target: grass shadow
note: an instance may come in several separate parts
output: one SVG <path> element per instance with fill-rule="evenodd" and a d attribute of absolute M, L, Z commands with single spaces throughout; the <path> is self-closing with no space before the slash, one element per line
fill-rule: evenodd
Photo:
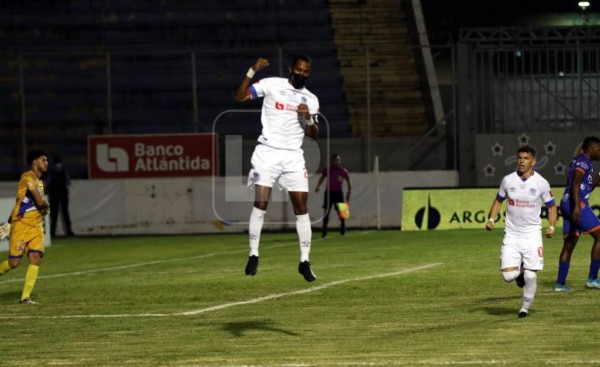
<path fill-rule="evenodd" d="M 0 303 L 2 303 L 9 302 L 14 303 L 20 299 L 21 293 L 19 289 L 19 291 L 15 290 L 16 291 L 8 291 L 1 293 L 0 294 Z"/>
<path fill-rule="evenodd" d="M 487 313 L 487 314 L 497 316 L 501 316 L 515 314 L 516 312 L 515 308 L 503 307 L 485 307 L 481 309 Z"/>
<path fill-rule="evenodd" d="M 229 322 L 224 324 L 222 329 L 228 332 L 237 337 L 242 337 L 246 331 L 253 330 L 272 332 L 274 332 L 292 336 L 299 336 L 300 334 L 275 326 L 273 322 L 269 320 L 249 320 L 251 321 Z"/>

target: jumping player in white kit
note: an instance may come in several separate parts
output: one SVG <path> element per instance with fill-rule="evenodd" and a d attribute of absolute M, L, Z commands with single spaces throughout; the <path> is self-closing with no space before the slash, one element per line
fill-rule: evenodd
<path fill-rule="evenodd" d="M 255 189 L 255 199 L 249 222 L 249 257 L 244 273 L 253 276 L 257 274 L 260 238 L 268 203 L 273 185 L 277 182 L 287 190 L 296 216 L 296 226 L 300 247 L 300 262 L 298 271 L 309 283 L 317 278 L 312 271 L 309 260 L 312 232 L 307 206 L 308 190 L 308 175 L 305 165 L 304 155 L 301 146 L 305 135 L 315 139 L 318 135 L 318 123 L 319 103 L 318 98 L 307 89 L 304 85 L 311 72 L 311 59 L 304 55 L 297 55 L 293 59 L 289 69 L 289 78 L 271 77 L 260 80 L 250 85 L 255 73 L 270 65 L 267 59 L 259 58 L 249 70 L 236 91 L 235 100 L 241 102 L 263 98 L 261 118 L 262 131 L 251 159 L 252 167 L 249 176 L 249 183 Z"/>
<path fill-rule="evenodd" d="M 538 173 L 533 170 L 536 160 L 536 150 L 529 146 L 523 146 L 517 150 L 517 170 L 503 178 L 496 197 L 492 203 L 486 229 L 491 231 L 502 206 L 502 202 L 507 199 L 504 235 L 500 258 L 501 262 L 500 269 L 505 282 L 516 280 L 517 285 L 523 289 L 523 295 L 522 306 L 518 314 L 519 318 L 527 317 L 537 289 L 537 272 L 542 270 L 544 265 L 543 253 L 541 210 L 543 202 L 548 209 L 548 218 L 549 226 L 546 231 L 546 237 L 551 238 L 554 233 L 554 226 L 557 220 L 557 210 L 549 183 Z"/>

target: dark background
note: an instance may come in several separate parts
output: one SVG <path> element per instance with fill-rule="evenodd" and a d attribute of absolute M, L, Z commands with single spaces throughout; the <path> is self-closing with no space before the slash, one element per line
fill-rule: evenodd
<path fill-rule="evenodd" d="M 538 27 L 550 26 L 599 25 L 597 14 L 600 9 L 600 0 L 590 0 L 590 6 L 584 11 L 578 5 L 579 0 L 504 0 L 500 1 L 482 0 L 421 0 L 422 7 L 431 44 L 443 44 L 454 43 L 458 41 L 458 32 L 460 28 L 525 26 Z"/>

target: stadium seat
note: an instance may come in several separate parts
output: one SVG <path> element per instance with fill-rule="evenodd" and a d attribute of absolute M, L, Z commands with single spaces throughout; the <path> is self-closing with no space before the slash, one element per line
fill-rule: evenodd
<path fill-rule="evenodd" d="M 287 64 L 293 52 L 306 52 L 314 58 L 315 70 L 307 86 L 319 97 L 323 112 L 332 123 L 331 133 L 342 138 L 351 135 L 336 49 L 333 40 L 328 1 L 320 0 L 267 2 L 260 0 L 230 3 L 215 0 L 203 1 L 186 1 L 176 4 L 146 0 L 117 1 L 108 0 L 100 2 L 12 2 L 10 6 L 0 3 L 0 37 L 7 46 L 0 57 L 0 100 L 6 108 L 0 111 L 0 123 L 18 126 L 21 119 L 20 107 L 18 54 L 22 54 L 28 139 L 51 139 L 48 145 L 72 162 L 77 162 L 78 171 L 71 172 L 74 177 L 86 177 L 87 136 L 107 131 L 108 115 L 110 107 L 112 133 L 138 134 L 212 131 L 214 119 L 224 111 L 235 109 L 257 109 L 257 104 L 250 103 L 242 106 L 234 101 L 233 96 L 245 70 L 260 56 L 272 59 L 272 67 L 261 73 L 261 77 L 287 74 Z M 260 122 L 255 112 L 236 116 L 236 121 L 222 123 L 223 134 L 239 134 L 254 138 L 260 131 Z M 198 124 L 194 117 L 192 52 L 195 60 Z M 0 176 L 13 174 L 15 164 L 0 162 Z M 8 135 L 12 138 L 19 134 L 16 130 Z"/>

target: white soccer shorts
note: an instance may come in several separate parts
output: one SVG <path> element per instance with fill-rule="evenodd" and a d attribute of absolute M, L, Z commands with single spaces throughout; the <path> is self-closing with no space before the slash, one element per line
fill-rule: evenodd
<path fill-rule="evenodd" d="M 543 252 L 543 244 L 541 231 L 537 231 L 528 234 L 512 235 L 505 234 L 501 248 L 500 263 L 500 269 L 515 267 L 519 267 L 523 261 L 524 269 L 535 270 L 542 270 L 544 265 Z"/>
<path fill-rule="evenodd" d="M 302 149 L 294 150 L 276 149 L 262 144 L 258 144 L 255 149 L 251 159 L 252 168 L 249 174 L 248 181 L 249 186 L 259 185 L 273 188 L 275 183 L 278 182 L 280 186 L 289 192 L 308 192 L 308 174 L 305 164 L 304 154 Z"/>

